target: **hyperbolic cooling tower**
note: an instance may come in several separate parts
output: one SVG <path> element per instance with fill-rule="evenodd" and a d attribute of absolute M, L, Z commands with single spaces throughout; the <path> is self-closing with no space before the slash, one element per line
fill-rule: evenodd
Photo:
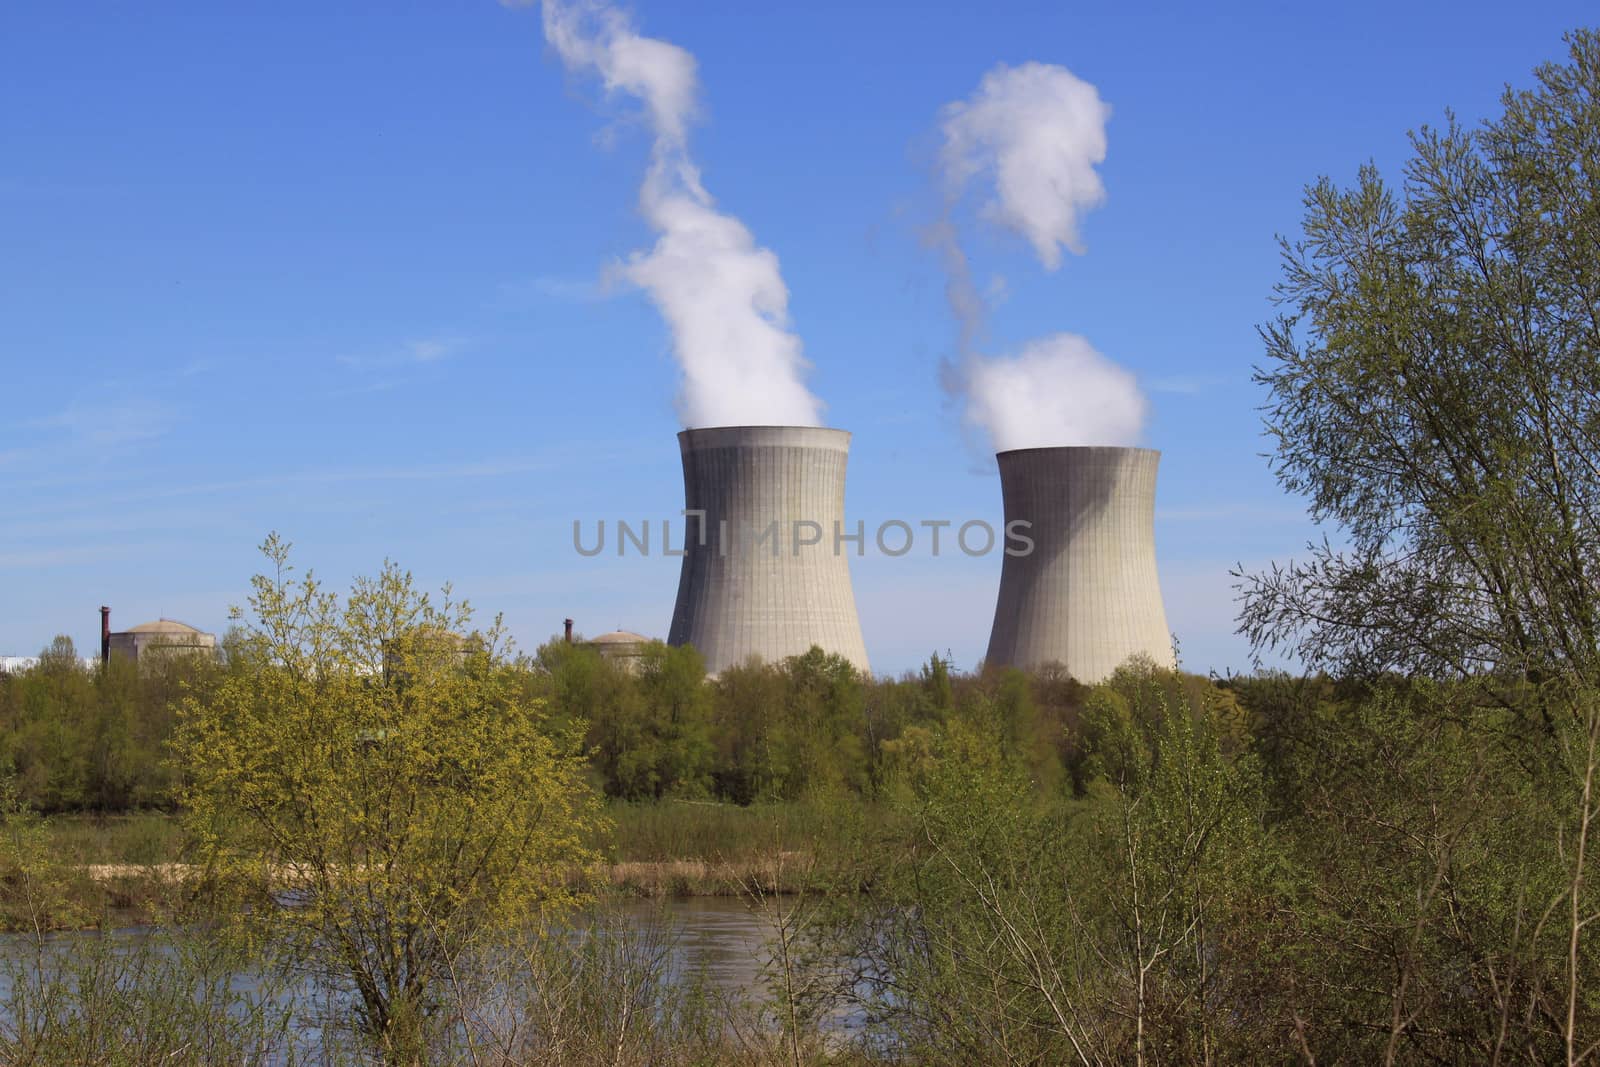
<path fill-rule="evenodd" d="M 688 516 L 680 583 L 668 640 L 671 645 L 693 644 L 703 655 L 708 672 L 715 673 L 755 656 L 769 663 L 806 652 L 814 645 L 845 657 L 864 673 L 868 667 L 848 569 L 848 556 L 856 542 L 836 543 L 835 533 L 855 534 L 843 525 L 844 485 L 850 433 L 813 427 L 741 426 L 684 430 L 679 435 L 684 474 L 686 510 L 705 517 Z"/>
<path fill-rule="evenodd" d="M 1160 665 L 1172 665 L 1172 648 L 1157 576 L 1153 526 L 1158 451 L 1124 447 L 1060 447 L 1009 450 L 997 454 L 1006 524 L 1026 519 L 1034 548 L 1026 555 L 1005 555 L 987 662 L 1033 669 L 1051 662 L 1061 663 L 1074 678 L 1090 684 L 1103 680 L 1132 655 L 1143 653 Z"/>

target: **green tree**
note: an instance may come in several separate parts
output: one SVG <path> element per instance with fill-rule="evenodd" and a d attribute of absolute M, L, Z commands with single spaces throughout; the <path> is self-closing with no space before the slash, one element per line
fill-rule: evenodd
<path fill-rule="evenodd" d="M 1309 560 L 1243 578 L 1242 629 L 1259 645 L 1285 648 L 1310 665 L 1373 673 L 1392 670 L 1471 676 L 1488 667 L 1538 679 L 1554 674 L 1594 684 L 1599 663 L 1595 592 L 1600 566 L 1600 178 L 1600 34 L 1582 30 L 1569 36 L 1570 63 L 1542 66 L 1535 89 L 1505 92 L 1501 117 L 1470 130 L 1455 122 L 1414 134 L 1403 187 L 1394 190 L 1368 165 L 1350 190 L 1323 178 L 1307 191 L 1303 237 L 1283 244 L 1283 276 L 1276 295 L 1287 311 L 1261 330 L 1267 357 L 1255 378 L 1269 390 L 1266 417 L 1279 482 L 1309 498 L 1313 517 L 1340 527 L 1349 547 L 1312 546 Z"/>
<path fill-rule="evenodd" d="M 1108 687 L 1087 718 L 1106 721 L 1085 745 L 1097 775 L 1087 798 L 1040 797 L 1023 753 L 1010 753 L 991 725 L 958 719 L 941 731 L 932 752 L 904 765 L 912 789 L 895 794 L 916 834 L 901 862 L 883 864 L 868 907 L 878 907 L 865 944 L 857 949 L 886 981 L 882 1011 L 915 1062 L 1113 1063 L 1238 1061 L 1247 1053 L 1283 1059 L 1282 1031 L 1264 1032 L 1260 995 L 1228 997 L 1236 976 L 1252 969 L 1235 962 L 1271 864 L 1261 824 L 1259 780 L 1250 757 L 1229 758 L 1220 745 L 1216 707 L 1167 704 L 1160 691 L 1136 705 Z M 1136 721 L 1130 708 L 1145 707 L 1148 719 Z"/>
<path fill-rule="evenodd" d="M 1460 968 L 1510 940 L 1516 957 L 1538 944 L 1547 955 L 1494 973 L 1477 1007 L 1495 1011 L 1493 1059 L 1525 1038 L 1529 1059 L 1593 1062 L 1600 1047 L 1600 962 L 1591 931 L 1600 906 L 1596 829 L 1600 829 L 1600 260 L 1600 34 L 1584 29 L 1568 35 L 1568 61 L 1541 66 L 1533 88 L 1504 92 L 1501 115 L 1471 130 L 1455 122 L 1415 133 L 1403 185 L 1393 189 L 1368 165 L 1350 190 L 1323 179 L 1307 190 L 1303 237 L 1283 244 L 1282 316 L 1262 329 L 1267 358 L 1256 377 L 1269 391 L 1266 414 L 1279 482 L 1309 499 L 1313 517 L 1338 527 L 1346 544 L 1310 545 L 1310 559 L 1242 578 L 1241 630 L 1258 646 L 1287 650 L 1309 665 L 1380 683 L 1389 675 L 1455 680 L 1449 706 L 1495 742 L 1484 759 L 1520 769 L 1505 787 L 1527 816 L 1517 855 L 1530 873 L 1502 879 L 1520 887 L 1510 914 L 1460 907 L 1474 823 L 1437 816 L 1445 807 L 1426 789 L 1401 789 L 1382 763 L 1358 765 L 1365 779 L 1346 794 L 1389 815 L 1360 828 L 1413 892 L 1382 896 L 1367 879 L 1348 879 L 1358 901 L 1336 902 L 1347 915 L 1367 900 L 1426 899 L 1396 943 L 1394 974 L 1409 976 L 1392 997 L 1386 1059 L 1422 1034 L 1457 1024 L 1449 1013 L 1471 987 Z M 1487 775 L 1480 766 L 1438 763 L 1430 768 L 1456 796 L 1474 796 Z M 1407 740 L 1372 726 L 1373 748 L 1410 754 Z M 1468 943 L 1454 962 L 1427 942 Z M 1381 832 L 1398 823 L 1416 831 L 1388 842 Z"/>
<path fill-rule="evenodd" d="M 650 766 L 649 779 L 653 796 L 699 796 L 709 792 L 714 753 L 710 733 L 710 692 L 705 683 L 704 660 L 693 646 L 670 647 L 656 640 L 644 648 L 637 667 L 637 683 L 647 715 L 645 754 L 641 761 Z"/>
<path fill-rule="evenodd" d="M 410 575 L 388 563 L 376 578 L 357 580 L 343 602 L 308 574 L 298 580 L 289 562 L 289 546 L 274 535 L 262 545 L 272 570 L 256 577 L 227 673 L 209 694 L 185 699 L 173 751 L 187 775 L 182 794 L 186 824 L 205 867 L 219 883 L 252 895 L 246 927 L 272 939 L 320 979 L 354 993 L 355 1025 L 393 1062 L 421 1060 L 451 968 L 484 940 L 574 900 L 570 878 L 595 859 L 590 843 L 600 821 L 574 739 L 551 734 L 541 707 L 525 699 L 501 648 L 499 625 L 469 633 L 470 611 L 446 592 L 438 602 L 414 589 Z"/>
<path fill-rule="evenodd" d="M 89 803 L 90 754 L 87 740 L 88 722 L 96 707 L 95 676 L 80 665 L 70 638 L 59 636 L 41 653 L 38 664 L 21 677 L 12 755 L 22 797 L 35 808 L 46 811 L 81 808 Z"/>
<path fill-rule="evenodd" d="M 788 692 L 780 726 L 786 774 L 780 786 L 780 795 L 791 800 L 807 793 L 828 793 L 848 789 L 859 791 L 866 789 L 866 732 L 865 693 L 860 676 L 848 659 L 813 646 L 808 652 L 785 660 L 780 669 Z"/>

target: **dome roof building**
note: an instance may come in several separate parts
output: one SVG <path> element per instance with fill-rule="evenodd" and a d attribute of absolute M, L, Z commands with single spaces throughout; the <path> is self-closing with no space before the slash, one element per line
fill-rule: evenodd
<path fill-rule="evenodd" d="M 594 649 L 603 657 L 629 669 L 635 668 L 646 647 L 652 639 L 641 634 L 621 629 L 600 635 L 583 642 Z"/>
<path fill-rule="evenodd" d="M 123 631 L 110 633 L 108 639 L 108 652 L 135 660 L 154 654 L 164 655 L 201 653 L 214 654 L 216 647 L 216 636 L 176 620 L 162 618 L 137 625 Z"/>

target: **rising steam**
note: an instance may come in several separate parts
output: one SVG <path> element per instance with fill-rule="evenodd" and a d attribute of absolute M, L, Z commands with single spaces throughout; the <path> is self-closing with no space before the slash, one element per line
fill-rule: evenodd
<path fill-rule="evenodd" d="M 820 425 L 821 404 L 802 383 L 808 366 L 788 318 L 788 294 L 775 253 L 758 245 L 741 221 L 716 209 L 687 150 L 687 131 L 696 109 L 697 79 L 694 56 L 674 44 L 638 35 L 625 13 L 595 0 L 544 0 L 544 36 L 570 71 L 598 73 L 608 92 L 626 93 L 643 103 L 655 140 L 640 196 L 641 212 L 659 236 L 654 248 L 632 254 L 616 272 L 645 291 L 667 321 L 683 379 L 678 408 L 685 427 L 751 424 Z"/>
<path fill-rule="evenodd" d="M 1144 401 L 1132 374 L 1107 360 L 1081 336 L 1062 332 L 1031 341 L 1013 358 L 971 360 L 966 372 L 967 419 L 988 431 L 996 452 L 1022 448 L 1096 444 L 1126 444 L 1135 438 L 1144 414 Z"/>
<path fill-rule="evenodd" d="M 986 74 L 970 100 L 950 104 L 944 109 L 942 161 L 946 177 L 954 193 L 975 177 L 992 178 L 995 194 L 983 207 L 984 216 L 1028 239 L 1042 264 L 1051 271 L 1059 266 L 1061 246 L 1081 255 L 1083 249 L 1077 233 L 1078 214 L 1102 203 L 1106 193 L 1095 166 L 1104 161 L 1107 148 L 1105 125 L 1111 113 L 1094 87 L 1063 68 L 1033 62 L 1012 69 L 1002 64 Z"/>
<path fill-rule="evenodd" d="M 970 185 L 981 182 L 991 190 L 979 210 L 982 218 L 1025 239 L 1046 271 L 1059 268 L 1062 248 L 1081 255 L 1080 215 L 1103 202 L 1106 192 L 1095 167 L 1104 161 L 1107 147 L 1105 126 L 1111 112 L 1094 87 L 1060 66 L 1029 63 L 1013 68 L 1002 64 L 987 73 L 970 99 L 947 105 L 942 114 L 943 144 L 940 159 L 947 195 L 947 217 L 931 232 L 947 270 L 949 303 L 961 327 L 961 363 L 949 377 L 966 402 L 965 420 L 986 432 L 996 450 L 1085 444 L 1124 445 L 1138 440 L 1146 405 L 1133 375 L 1110 362 L 1080 336 L 1061 332 L 1028 343 L 1014 356 L 988 357 L 975 349 L 989 305 L 971 281 L 968 259 L 950 214 Z"/>

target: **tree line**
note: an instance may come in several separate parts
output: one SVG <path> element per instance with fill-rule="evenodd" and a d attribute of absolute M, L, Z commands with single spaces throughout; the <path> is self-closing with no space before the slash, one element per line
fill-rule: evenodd
<path fill-rule="evenodd" d="M 919 670 L 897 679 L 864 677 L 842 658 L 816 649 L 776 664 L 750 663 L 708 679 L 695 649 L 650 642 L 634 657 L 614 658 L 583 642 L 551 641 L 529 656 L 508 657 L 502 668 L 521 698 L 545 707 L 551 725 L 583 752 L 589 780 L 604 796 L 627 801 L 696 799 L 745 805 L 832 796 L 878 799 L 926 754 L 937 730 L 956 721 L 993 730 L 1006 755 L 1024 759 L 1043 790 L 1082 789 L 1085 780 L 1085 711 L 1116 698 L 1113 688 L 1083 686 L 1060 670 L 962 673 L 937 652 Z M 206 701 L 242 670 L 237 635 L 228 636 L 221 656 L 175 655 L 84 666 L 67 638 L 57 638 L 32 667 L 0 676 L 0 769 L 14 777 L 20 797 L 37 811 L 110 813 L 175 807 L 181 776 L 168 751 L 182 700 Z M 1229 688 L 1197 676 L 1155 671 L 1168 679 L 1174 694 L 1204 694 L 1226 706 L 1234 734 L 1242 738 L 1247 714 Z"/>

